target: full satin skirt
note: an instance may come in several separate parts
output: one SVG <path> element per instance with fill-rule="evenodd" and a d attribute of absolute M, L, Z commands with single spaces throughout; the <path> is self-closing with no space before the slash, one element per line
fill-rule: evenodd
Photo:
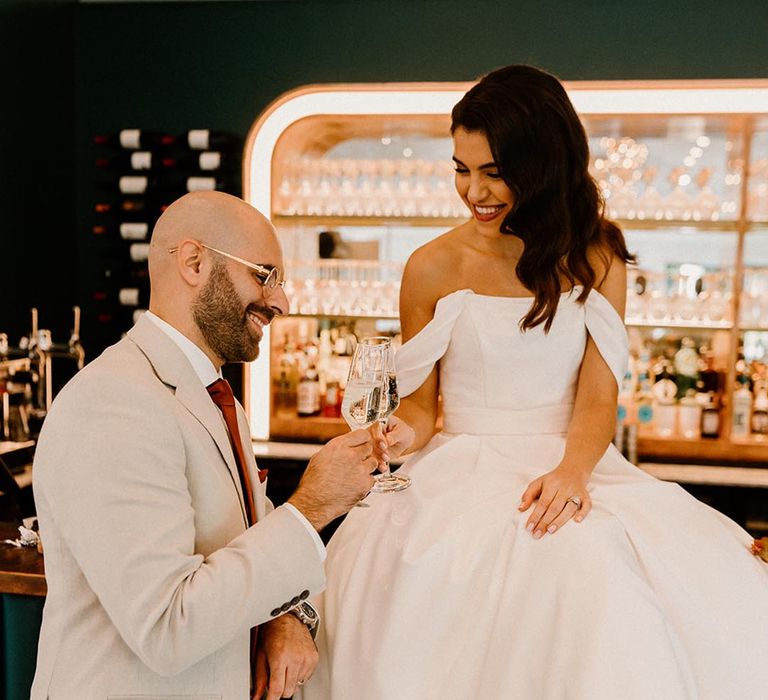
<path fill-rule="evenodd" d="M 693 498 L 676 484 L 659 481 L 630 464 L 611 446 L 596 467 L 589 486 L 594 509 L 582 523 L 568 522 L 560 531 L 536 541 L 524 527 L 529 513 L 518 512 L 519 499 L 530 481 L 558 465 L 566 443 L 562 435 L 508 436 L 440 435 L 402 468 L 413 478 L 413 487 L 396 494 L 370 495 L 371 508 L 354 508 L 329 544 L 327 592 L 320 599 L 323 621 L 318 640 L 321 657 L 320 667 L 298 696 L 306 700 L 471 700 L 484 697 L 527 700 L 755 700 L 768 697 L 768 567 L 749 552 L 751 536 L 726 517 Z"/>

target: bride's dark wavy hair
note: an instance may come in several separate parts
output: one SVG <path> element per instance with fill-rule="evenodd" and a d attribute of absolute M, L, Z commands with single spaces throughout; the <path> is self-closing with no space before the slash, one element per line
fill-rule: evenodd
<path fill-rule="evenodd" d="M 502 222 L 501 233 L 518 236 L 524 242 L 524 249 L 515 271 L 522 284 L 534 294 L 534 302 L 520 325 L 525 330 L 543 323 L 545 332 L 550 330 L 560 299 L 562 278 L 567 279 L 570 287 L 578 283 L 584 287 L 577 300 L 583 303 L 596 282 L 596 273 L 588 258 L 588 249 L 597 248 L 609 264 L 611 252 L 630 264 L 636 259 L 628 250 L 621 230 L 603 216 L 603 203 L 596 183 L 588 171 L 589 153 L 586 133 L 562 85 L 554 76 L 532 66 L 512 65 L 489 73 L 467 92 L 452 110 L 451 134 L 460 127 L 470 132 L 482 132 L 486 137 L 501 177 L 514 195 L 514 206 Z"/>

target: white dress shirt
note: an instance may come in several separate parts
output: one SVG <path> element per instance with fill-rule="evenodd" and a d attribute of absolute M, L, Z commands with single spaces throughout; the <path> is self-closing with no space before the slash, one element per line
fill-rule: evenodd
<path fill-rule="evenodd" d="M 180 349 L 189 361 L 204 387 L 208 386 L 223 376 L 216 370 L 210 359 L 197 345 L 174 327 L 150 311 L 145 311 L 146 317 L 158 326 Z M 297 517 L 312 535 L 320 557 L 324 561 L 326 557 L 325 547 L 317 532 L 302 513 L 290 503 L 286 503 L 279 507 L 286 509 Z M 222 418 L 222 422 L 226 425 Z"/>

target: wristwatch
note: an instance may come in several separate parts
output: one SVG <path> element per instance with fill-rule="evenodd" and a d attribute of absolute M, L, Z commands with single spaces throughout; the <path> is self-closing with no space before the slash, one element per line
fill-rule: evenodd
<path fill-rule="evenodd" d="M 295 606 L 288 610 L 288 613 L 295 615 L 304 625 L 306 625 L 313 639 L 315 638 L 319 622 L 319 615 L 313 606 L 306 601 L 302 601 Z"/>

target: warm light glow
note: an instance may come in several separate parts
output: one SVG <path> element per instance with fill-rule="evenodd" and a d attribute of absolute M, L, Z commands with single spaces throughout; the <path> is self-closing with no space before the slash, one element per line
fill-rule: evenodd
<path fill-rule="evenodd" d="M 271 216 L 271 163 L 277 139 L 294 122 L 312 115 L 445 115 L 470 87 L 471 83 L 447 84 L 316 86 L 299 89 L 282 97 L 268 109 L 249 135 L 245 151 L 244 198 L 267 216 Z M 768 113 L 768 81 L 757 81 L 748 85 L 745 81 L 717 81 L 707 83 L 691 81 L 686 84 L 636 83 L 618 88 L 609 83 L 565 83 L 576 110 L 585 115 L 675 114 L 686 115 Z M 270 387 L 269 364 L 270 332 L 267 326 L 262 342 L 262 355 L 250 366 L 247 403 L 253 437 L 263 439 L 269 437 L 269 415 Z M 697 139 L 697 147 L 704 148 L 710 143 L 706 135 Z"/>

